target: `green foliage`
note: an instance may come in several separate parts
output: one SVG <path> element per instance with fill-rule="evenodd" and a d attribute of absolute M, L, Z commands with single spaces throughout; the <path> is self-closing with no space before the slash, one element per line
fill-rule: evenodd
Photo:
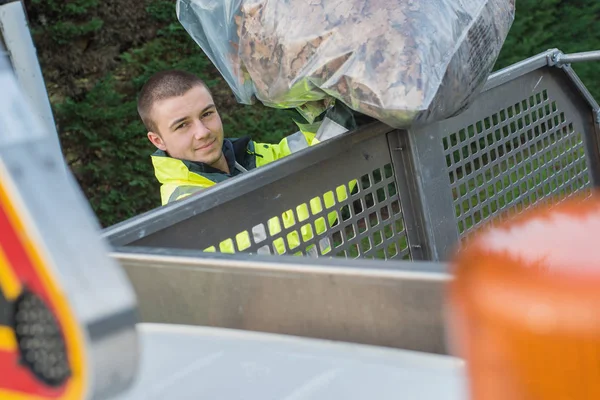
<path fill-rule="evenodd" d="M 146 10 L 156 21 L 169 23 L 174 22 L 173 20 L 175 16 L 175 7 L 173 6 L 173 2 L 169 1 L 159 0 L 152 0 L 146 8 Z"/>
<path fill-rule="evenodd" d="M 598 26 L 600 18 L 600 2 L 596 0 L 516 0 L 517 12 L 515 21 L 496 64 L 496 68 L 502 68 L 552 48 L 557 48 L 566 53 L 571 53 L 595 50 L 600 50 L 600 30 Z M 600 63 L 594 62 L 572 65 L 584 83 L 592 93 L 596 99 L 600 99 L 600 76 L 597 72 L 600 68 Z"/>
<path fill-rule="evenodd" d="M 60 131 L 61 144 L 67 161 L 103 226 L 108 226 L 160 205 L 159 186 L 153 175 L 150 156 L 155 150 L 146 137 L 146 132 L 137 114 L 136 107 L 137 94 L 148 78 L 158 71 L 174 68 L 186 70 L 195 73 L 203 79 L 212 90 L 223 120 L 226 135 L 232 137 L 251 135 L 256 141 L 276 142 L 294 130 L 293 122 L 286 111 L 269 109 L 259 105 L 245 106 L 236 103 L 231 92 L 211 63 L 176 20 L 174 2 L 163 0 L 154 0 L 146 4 L 146 10 L 155 21 L 157 32 L 154 39 L 121 54 L 118 67 L 93 84 L 90 90 L 81 98 L 68 98 L 52 105 Z M 84 25 L 78 25 L 66 16 L 75 16 L 73 10 L 58 4 L 70 4 L 50 1 L 44 4 L 46 18 L 52 12 L 63 13 L 63 19 L 42 28 L 58 43 L 67 43 L 86 33 L 94 33 Z M 94 6 L 94 2 L 83 0 L 73 4 Z"/>
<path fill-rule="evenodd" d="M 148 168 L 148 154 L 151 150 L 148 142 L 141 133 L 143 129 L 140 123 L 136 121 L 135 102 L 116 91 L 117 81 L 112 75 L 98 83 L 87 95 L 83 101 L 76 102 L 70 99 L 56 106 L 56 114 L 62 127 L 61 141 L 66 153 L 68 163 L 80 182 L 84 183 L 83 188 L 93 208 L 104 224 L 112 224 L 136 214 L 140 208 L 148 205 L 149 200 L 157 201 L 158 195 L 152 188 L 152 177 Z"/>
<path fill-rule="evenodd" d="M 44 16 L 41 19 L 46 22 L 43 27 L 38 27 L 34 29 L 34 33 L 40 33 L 49 35 L 58 44 L 63 45 L 67 45 L 73 40 L 79 37 L 96 33 L 102 28 L 104 22 L 100 18 L 88 16 L 100 5 L 99 0 L 73 0 L 69 1 L 59 0 L 30 0 L 35 7 L 35 14 Z"/>
<path fill-rule="evenodd" d="M 37 8 L 39 12 L 47 14 L 50 18 L 54 16 L 63 18 L 77 16 L 83 16 L 99 5 L 99 0 L 73 0 L 69 1 L 59 0 L 31 0 L 31 3 Z"/>
<path fill-rule="evenodd" d="M 96 7 L 100 4 L 98 0 L 78 0 L 76 1 L 64 2 L 59 2 L 59 4 L 64 5 L 64 10 L 66 15 L 77 16 L 83 16 L 87 14 L 91 9 Z"/>
<path fill-rule="evenodd" d="M 94 18 L 86 22 L 80 23 L 76 23 L 69 21 L 63 22 L 59 22 L 49 27 L 47 31 L 50 35 L 58 44 L 67 45 L 76 37 L 78 37 L 97 32 L 103 27 L 103 21 L 98 18 Z"/>
<path fill-rule="evenodd" d="M 517 10 L 516 18 L 505 42 L 496 67 L 504 67 L 520 61 L 536 54 L 556 45 L 549 44 L 555 40 L 553 30 L 548 28 L 555 20 L 555 9 L 561 0 L 517 0 L 516 4 Z M 541 3 L 545 4 L 540 7 Z"/>
<path fill-rule="evenodd" d="M 146 133 L 136 112 L 136 97 L 142 85 L 152 74 L 161 70 L 175 68 L 193 72 L 203 78 L 212 91 L 224 123 L 226 136 L 235 137 L 249 135 L 259 142 L 277 142 L 297 129 L 292 121 L 295 112 L 267 108 L 259 104 L 248 106 L 238 104 L 217 70 L 176 20 L 174 0 L 142 0 L 133 7 L 125 0 L 25 0 L 37 41 L 49 38 L 66 51 L 71 59 L 84 58 L 86 49 L 81 54 L 67 47 L 84 37 L 85 49 L 101 39 L 119 47 L 119 55 L 114 62 L 98 63 L 94 76 L 85 76 L 85 90 L 69 95 L 53 94 L 53 106 L 66 159 L 102 224 L 108 226 L 160 205 L 159 186 L 153 175 L 150 156 L 154 149 L 146 138 Z M 517 0 L 517 16 L 495 68 L 504 67 L 551 48 L 572 52 L 600 49 L 600 31 L 597 26 L 600 15 L 600 2 L 596 0 Z M 574 66 L 581 78 L 596 97 L 600 99 L 600 63 L 588 63 Z M 40 60 L 48 60 L 66 55 L 46 45 L 38 45 Z M 61 75 L 61 69 L 53 69 L 41 63 L 49 88 L 56 87 L 52 79 Z M 122 24 L 124 7 L 134 11 L 145 13 Z M 137 32 L 149 29 L 153 34 L 136 41 Z M 121 25 L 114 22 L 121 17 Z"/>
<path fill-rule="evenodd" d="M 67 18 L 75 16 L 84 16 L 100 4 L 99 0 L 72 0 L 68 1 L 60 0 L 31 0 L 31 2 L 36 8 L 38 12 L 46 14 L 50 17 L 56 16 L 62 18 Z"/>

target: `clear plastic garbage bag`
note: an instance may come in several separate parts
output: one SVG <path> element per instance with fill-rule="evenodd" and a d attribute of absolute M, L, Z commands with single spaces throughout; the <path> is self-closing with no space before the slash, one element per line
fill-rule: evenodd
<path fill-rule="evenodd" d="M 296 108 L 309 119 L 328 107 L 332 101 L 341 101 L 353 110 L 380 120 L 393 127 L 402 128 L 418 123 L 428 123 L 455 115 L 468 106 L 481 90 L 494 65 L 514 19 L 515 0 L 177 0 L 177 16 L 182 25 L 220 71 L 241 104 L 253 104 L 256 98 L 267 106 L 278 108 Z"/>

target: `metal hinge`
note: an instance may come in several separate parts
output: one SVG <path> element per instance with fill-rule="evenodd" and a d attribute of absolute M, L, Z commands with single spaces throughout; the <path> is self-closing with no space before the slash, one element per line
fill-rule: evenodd
<path fill-rule="evenodd" d="M 577 53 L 565 54 L 557 50 L 548 56 L 548 66 L 556 66 L 560 67 L 569 65 L 573 63 L 587 62 L 592 61 L 600 61 L 600 50 L 597 50 Z"/>
<path fill-rule="evenodd" d="M 561 63 L 561 59 L 563 55 L 565 54 L 561 51 L 558 50 L 547 56 L 548 65 L 552 67 L 555 66 L 559 67 L 559 68 L 565 65 Z"/>

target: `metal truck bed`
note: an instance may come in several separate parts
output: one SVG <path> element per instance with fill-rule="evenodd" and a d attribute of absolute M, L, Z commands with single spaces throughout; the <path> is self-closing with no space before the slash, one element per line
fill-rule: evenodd
<path fill-rule="evenodd" d="M 138 326 L 143 356 L 139 373 L 132 389 L 119 396 L 117 400 L 188 399 L 215 399 L 230 400 L 239 399 L 286 400 L 375 399 L 466 400 L 466 380 L 462 360 L 450 357 L 352 344 L 221 329 L 157 324 L 142 324 Z"/>

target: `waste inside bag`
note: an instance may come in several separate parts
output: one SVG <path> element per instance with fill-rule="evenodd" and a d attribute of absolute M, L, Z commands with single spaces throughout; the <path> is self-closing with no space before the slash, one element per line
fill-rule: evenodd
<path fill-rule="evenodd" d="M 255 98 L 268 106 L 278 108 L 297 108 L 315 115 L 320 106 L 324 111 L 329 98 L 339 100 L 355 111 L 375 118 L 397 128 L 444 119 L 458 113 L 470 104 L 482 88 L 495 62 L 514 19 L 515 0 L 195 0 L 177 0 L 177 13 L 179 21 L 219 70 L 241 103 L 253 104 Z"/>

